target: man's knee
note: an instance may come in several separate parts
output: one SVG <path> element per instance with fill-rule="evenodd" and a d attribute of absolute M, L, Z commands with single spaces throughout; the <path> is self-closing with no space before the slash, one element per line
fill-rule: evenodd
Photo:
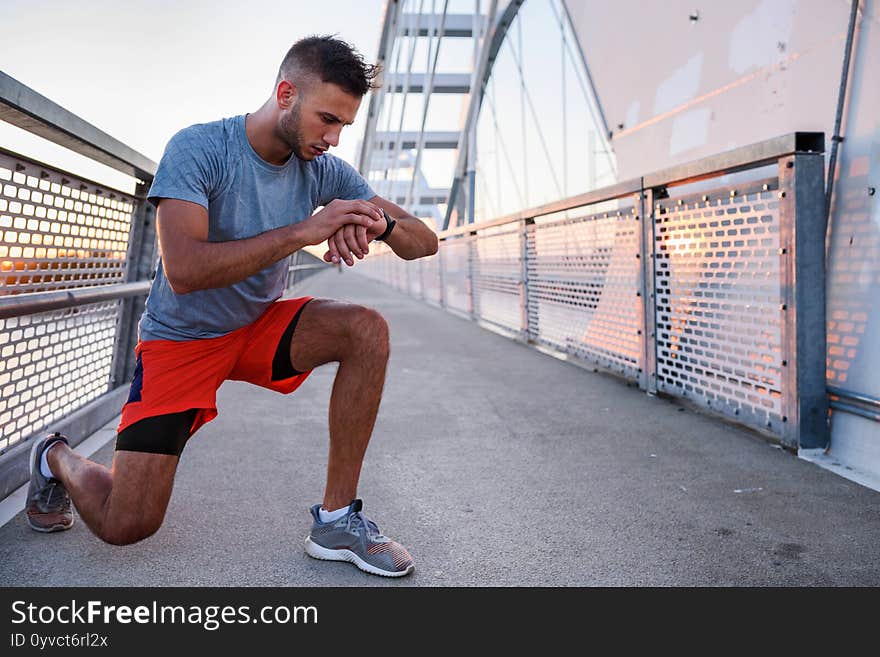
<path fill-rule="evenodd" d="M 163 517 L 149 519 L 139 518 L 111 519 L 105 523 L 98 535 L 101 539 L 107 543 L 120 546 L 129 545 L 145 539 L 154 534 L 161 526 Z"/>
<path fill-rule="evenodd" d="M 365 345 L 370 354 L 387 359 L 389 351 L 389 328 L 387 322 L 379 312 L 373 309 L 361 306 L 355 306 L 349 326 L 351 341 L 356 350 L 363 353 Z"/>
<path fill-rule="evenodd" d="M 105 542 L 116 545 L 128 545 L 144 539 L 155 533 L 163 522 L 169 501 L 178 460 L 176 456 L 123 450 L 116 452 L 114 456 L 112 489 L 92 525 L 95 532 Z"/>

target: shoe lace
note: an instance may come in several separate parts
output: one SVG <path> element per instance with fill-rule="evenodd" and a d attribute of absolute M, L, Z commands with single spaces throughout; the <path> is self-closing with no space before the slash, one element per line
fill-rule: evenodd
<path fill-rule="evenodd" d="M 69 498 L 63 485 L 58 480 L 50 480 L 42 491 L 40 491 L 40 501 L 46 509 L 55 510 L 62 510 L 67 508 L 69 504 Z M 53 497 L 55 501 L 53 506 Z"/>
<path fill-rule="evenodd" d="M 376 524 L 365 516 L 362 511 L 349 514 L 347 520 L 346 527 L 347 531 L 351 531 L 352 528 L 356 529 L 363 528 L 365 531 L 367 536 L 372 539 L 379 538 L 384 538 Z"/>

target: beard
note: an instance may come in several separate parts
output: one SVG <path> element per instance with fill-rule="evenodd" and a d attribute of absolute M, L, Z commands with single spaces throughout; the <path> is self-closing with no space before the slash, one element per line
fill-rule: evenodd
<path fill-rule="evenodd" d="M 292 107 L 290 112 L 281 116 L 279 123 L 278 135 L 297 157 L 306 160 L 310 160 L 314 157 L 304 151 L 303 145 L 304 141 L 301 130 L 300 107 L 301 100 L 297 100 Z"/>

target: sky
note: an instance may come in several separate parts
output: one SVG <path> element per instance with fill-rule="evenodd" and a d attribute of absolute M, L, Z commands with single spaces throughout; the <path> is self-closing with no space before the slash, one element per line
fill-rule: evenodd
<path fill-rule="evenodd" d="M 271 95 L 280 61 L 295 40 L 313 34 L 334 34 L 355 46 L 370 63 L 376 58 L 384 8 L 383 0 L 335 0 L 331 3 L 308 0 L 212 0 L 83 0 L 76 2 L 53 0 L 3 0 L 0 70 L 158 163 L 168 139 L 182 127 L 257 110 Z M 98 165 L 0 121 L 0 146 L 109 185 L 124 186 L 131 180 L 102 165 Z M 364 100 L 354 125 L 343 130 L 340 146 L 330 151 L 351 162 L 364 131 L 369 95 Z"/>

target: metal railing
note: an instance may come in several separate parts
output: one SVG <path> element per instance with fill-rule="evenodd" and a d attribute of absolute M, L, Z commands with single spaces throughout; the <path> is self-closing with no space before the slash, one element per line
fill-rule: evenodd
<path fill-rule="evenodd" d="M 441 248 L 435 257 L 408 262 L 395 258 L 385 244 L 359 266 L 358 271 L 522 341 L 636 382 L 645 392 L 681 398 L 760 431 L 790 447 L 821 448 L 829 443 L 829 403 L 825 385 L 825 280 L 823 195 L 824 137 L 822 133 L 793 133 L 481 224 L 440 232 Z"/>

